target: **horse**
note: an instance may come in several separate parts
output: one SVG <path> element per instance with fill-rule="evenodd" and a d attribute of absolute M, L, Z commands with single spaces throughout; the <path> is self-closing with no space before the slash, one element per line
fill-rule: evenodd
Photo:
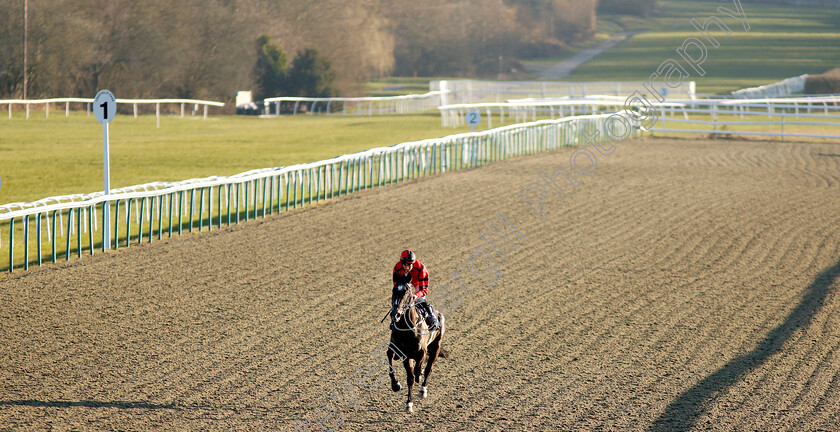
<path fill-rule="evenodd" d="M 438 357 L 447 358 L 447 351 L 441 347 L 442 338 L 445 332 L 445 323 L 444 316 L 440 316 L 440 328 L 430 331 L 427 324 L 416 307 L 415 300 L 415 288 L 410 284 L 396 284 L 392 290 L 391 325 L 391 334 L 389 347 L 387 354 L 391 384 L 391 389 L 395 392 L 401 391 L 402 387 L 395 377 L 392 361 L 395 356 L 401 357 L 407 374 L 408 394 L 405 410 L 408 414 L 413 412 L 412 392 L 414 382 L 419 383 L 423 360 L 427 360 L 422 384 L 417 397 L 424 398 L 428 396 L 427 383 L 432 367 Z"/>

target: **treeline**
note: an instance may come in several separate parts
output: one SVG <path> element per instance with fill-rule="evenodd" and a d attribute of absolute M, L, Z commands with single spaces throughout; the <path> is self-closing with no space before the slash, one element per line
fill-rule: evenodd
<path fill-rule="evenodd" d="M 518 59 L 562 53 L 567 43 L 591 37 L 595 26 L 597 0 L 304 0 L 89 0 L 29 0 L 28 97 L 59 96 L 91 97 L 99 89 L 108 88 L 120 97 L 179 97 L 230 101 L 235 91 L 252 89 L 269 96 L 307 93 L 312 87 L 329 94 L 359 94 L 361 83 L 374 78 L 392 75 L 496 77 L 500 73 L 509 78 L 519 67 Z M 0 97 L 21 97 L 23 81 L 23 0 L 0 0 Z M 276 67 L 282 59 L 282 66 L 274 78 L 267 79 L 259 74 Z"/>
<path fill-rule="evenodd" d="M 253 38 L 250 20 L 259 11 L 248 4 L 221 0 L 180 0 L 176 2 L 159 0 L 29 0 L 28 91 L 30 98 L 42 96 L 63 97 L 69 96 L 92 97 L 98 89 L 109 88 L 119 97 L 177 97 L 225 99 L 241 86 L 248 84 L 254 54 L 241 44 Z M 23 0 L 0 0 L 0 97 L 21 96 L 23 81 Z"/>
<path fill-rule="evenodd" d="M 413 0 L 383 0 L 383 4 L 389 5 L 384 14 L 392 24 L 395 47 L 393 51 L 394 65 L 393 73 L 397 75 L 494 76 L 500 73 L 506 75 L 518 68 L 517 60 L 522 58 L 557 55 L 564 51 L 565 43 L 590 37 L 594 33 L 596 0 L 425 0 L 421 2 Z"/>

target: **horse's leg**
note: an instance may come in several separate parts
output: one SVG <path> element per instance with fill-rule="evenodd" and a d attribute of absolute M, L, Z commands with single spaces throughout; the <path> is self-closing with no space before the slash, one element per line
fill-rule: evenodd
<path fill-rule="evenodd" d="M 401 384 L 396 380 L 395 375 L 395 371 L 392 362 L 395 355 L 394 351 L 389 347 L 387 351 L 387 356 L 389 368 L 389 374 L 391 382 L 391 387 L 394 392 L 399 392 L 402 388 Z"/>
<path fill-rule="evenodd" d="M 423 382 L 420 389 L 420 397 L 424 398 L 428 395 L 427 388 L 427 382 L 433 366 L 439 354 L 440 350 L 440 345 L 442 337 L 443 336 L 439 335 L 428 347 L 428 357 L 424 373 L 424 377 Z"/>
<path fill-rule="evenodd" d="M 423 365 L 423 361 L 426 356 L 426 350 L 421 350 L 416 359 L 415 357 L 415 369 L 414 382 L 419 383 Z"/>
<path fill-rule="evenodd" d="M 412 379 L 414 374 L 413 367 L 411 363 L 411 358 L 406 357 L 403 362 L 405 367 L 407 379 L 408 389 L 407 401 L 405 409 L 406 413 L 413 413 L 413 408 L 412 398 L 413 386 L 414 380 Z"/>

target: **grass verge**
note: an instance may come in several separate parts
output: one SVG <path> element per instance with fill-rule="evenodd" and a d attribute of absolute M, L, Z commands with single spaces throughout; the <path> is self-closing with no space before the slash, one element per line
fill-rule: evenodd
<path fill-rule="evenodd" d="M 820 73 L 837 66 L 840 59 L 840 10 L 746 3 L 741 3 L 750 26 L 748 33 L 741 24 L 715 10 L 720 6 L 734 9 L 732 1 L 686 1 L 662 0 L 657 15 L 646 19 L 626 16 L 602 16 L 598 22 L 611 28 L 619 27 L 624 31 L 642 32 L 576 69 L 567 80 L 574 81 L 647 80 L 664 60 L 674 59 L 686 64 L 675 51 L 688 37 L 703 38 L 688 22 L 693 17 L 702 23 L 707 17 L 714 15 L 722 18 L 732 31 L 730 35 L 720 32 L 712 32 L 721 44 L 717 49 L 708 45 L 708 56 L 703 66 L 706 76 L 700 76 L 695 70 L 687 70 L 692 76 L 688 79 L 697 81 L 697 92 L 703 94 L 727 94 L 733 90 L 772 83 L 794 76 Z"/>
<path fill-rule="evenodd" d="M 289 165 L 326 159 L 371 148 L 442 136 L 467 129 L 442 129 L 438 113 L 369 117 L 351 116 L 314 117 L 304 115 L 265 119 L 242 116 L 226 116 L 207 119 L 166 117 L 161 119 L 161 127 L 156 129 L 154 115 L 142 115 L 136 119 L 129 115 L 117 116 L 110 129 L 111 188 L 117 188 L 157 181 L 174 181 L 218 175 L 226 176 L 254 169 Z M 0 178 L 0 203 L 27 202 L 50 196 L 103 191 L 102 128 L 92 117 L 72 112 L 69 118 L 58 116 L 25 119 L 22 113 L 14 113 L 13 119 L 0 118 Z"/>

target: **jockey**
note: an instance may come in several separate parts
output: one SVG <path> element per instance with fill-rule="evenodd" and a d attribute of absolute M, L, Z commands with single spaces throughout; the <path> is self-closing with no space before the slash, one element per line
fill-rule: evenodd
<path fill-rule="evenodd" d="M 430 304 L 426 302 L 425 296 L 428 292 L 429 278 L 429 274 L 424 264 L 416 259 L 416 255 L 414 251 L 410 250 L 405 250 L 401 253 L 400 260 L 395 266 L 393 270 L 393 281 L 395 286 L 399 283 L 410 283 L 416 288 L 415 297 L 416 295 L 415 303 L 422 314 L 424 315 L 430 330 L 439 328 L 437 317 L 432 309 Z"/>

